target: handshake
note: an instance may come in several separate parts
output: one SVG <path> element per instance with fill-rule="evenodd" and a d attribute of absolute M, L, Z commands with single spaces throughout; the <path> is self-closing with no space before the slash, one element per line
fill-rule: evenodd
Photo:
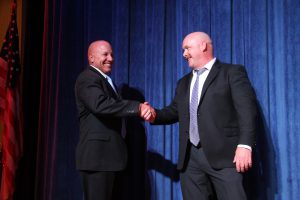
<path fill-rule="evenodd" d="M 140 112 L 139 113 L 140 117 L 144 119 L 144 120 L 152 123 L 153 122 L 154 122 L 156 115 L 155 109 L 153 107 L 152 108 L 148 102 L 143 102 L 145 103 L 141 103 L 139 109 Z"/>

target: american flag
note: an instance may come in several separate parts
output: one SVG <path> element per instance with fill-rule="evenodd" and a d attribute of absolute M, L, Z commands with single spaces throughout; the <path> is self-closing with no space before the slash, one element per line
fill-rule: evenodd
<path fill-rule="evenodd" d="M 13 198 L 15 178 L 17 167 L 22 154 L 22 146 L 23 142 L 22 133 L 22 112 L 19 86 L 20 72 L 19 42 L 16 18 L 16 4 L 13 2 L 12 8 L 11 19 L 2 47 L 0 54 L 0 119 L 3 125 L 2 132 L 2 170 L 1 185 L 0 200 L 12 200 Z"/>

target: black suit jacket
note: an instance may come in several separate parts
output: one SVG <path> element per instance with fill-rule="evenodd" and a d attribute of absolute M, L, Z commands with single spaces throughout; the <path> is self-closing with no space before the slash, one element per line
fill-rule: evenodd
<path fill-rule="evenodd" d="M 257 112 L 256 97 L 243 66 L 227 64 L 216 61 L 211 70 L 204 84 L 198 108 L 198 125 L 201 143 L 204 152 L 208 160 L 212 167 L 217 169 L 234 166 L 233 161 L 237 144 L 243 144 L 253 146 L 255 138 Z M 182 169 L 186 158 L 187 147 L 189 138 L 189 109 L 190 85 L 192 78 L 192 72 L 191 72 L 178 81 L 175 96 L 171 104 L 161 110 L 157 110 L 157 115 L 154 124 L 170 124 L 179 121 L 179 152 L 178 169 Z"/>
<path fill-rule="evenodd" d="M 122 123 L 122 117 L 131 116 L 137 116 L 139 111 L 139 102 L 133 101 L 122 100 L 120 96 L 116 94 L 104 76 L 92 67 L 89 67 L 78 76 L 75 86 L 75 93 L 77 106 L 79 114 L 80 128 L 80 136 L 76 151 L 76 167 L 80 170 L 107 171 L 117 171 L 125 168 L 127 160 L 127 149 L 124 141 L 121 135 Z"/>

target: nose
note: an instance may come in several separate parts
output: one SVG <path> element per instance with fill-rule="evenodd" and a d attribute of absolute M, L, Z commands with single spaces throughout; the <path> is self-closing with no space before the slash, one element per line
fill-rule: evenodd
<path fill-rule="evenodd" d="M 187 49 L 184 49 L 183 54 L 183 56 L 186 60 L 188 58 L 188 54 Z"/>
<path fill-rule="evenodd" d="M 113 56 L 111 54 L 107 56 L 107 60 L 112 61 L 113 61 Z"/>

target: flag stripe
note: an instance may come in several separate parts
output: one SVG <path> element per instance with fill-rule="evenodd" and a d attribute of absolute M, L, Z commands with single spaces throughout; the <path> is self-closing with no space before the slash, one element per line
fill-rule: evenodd
<path fill-rule="evenodd" d="M 16 21 L 16 4 L 13 2 L 11 19 L 0 54 L 0 76 L 1 80 L 0 87 L 0 105 L 3 111 L 0 111 L 1 117 L 0 117 L 3 121 L 3 145 L 2 147 L 3 151 L 2 162 L 3 164 L 2 175 L 0 197 L 1 200 L 12 200 L 13 198 L 15 177 L 18 164 L 22 154 L 22 116 L 21 103 L 19 95 L 19 82 L 20 66 L 18 37 L 18 33 Z"/>
<path fill-rule="evenodd" d="M 7 72 L 7 62 L 3 59 L 0 56 L 0 109 L 4 110 L 5 109 L 6 93 L 6 88 Z"/>

